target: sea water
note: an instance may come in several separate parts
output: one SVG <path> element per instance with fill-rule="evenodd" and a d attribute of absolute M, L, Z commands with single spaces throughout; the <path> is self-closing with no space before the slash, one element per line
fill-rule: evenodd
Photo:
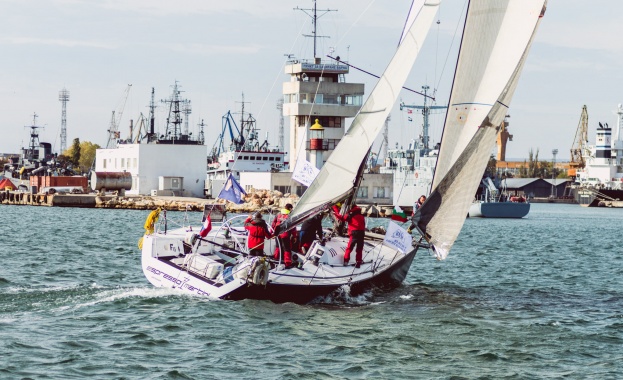
<path fill-rule="evenodd" d="M 392 291 L 366 294 L 352 299 L 346 291 L 308 305 L 276 304 L 266 301 L 221 301 L 152 287 L 143 276 L 137 244 L 149 211 L 0 206 L 0 379 L 253 379 L 536 379 L 614 379 L 623 377 L 623 209 L 585 208 L 576 205 L 534 204 L 524 219 L 467 219 L 461 234 L 446 261 L 437 261 L 425 252 L 419 252 L 403 285 Z M 368 219 L 368 225 L 387 224 L 387 219 Z M 183 213 L 169 213 L 170 219 L 182 220 Z M 199 225 L 200 212 L 189 215 Z"/>

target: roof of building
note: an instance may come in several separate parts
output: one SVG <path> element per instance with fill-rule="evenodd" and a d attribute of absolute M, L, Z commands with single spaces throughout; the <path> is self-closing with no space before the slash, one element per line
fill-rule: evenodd
<path fill-rule="evenodd" d="M 550 179 L 536 178 L 508 178 L 504 181 L 506 181 L 506 188 L 511 189 L 519 189 L 531 184 L 537 181 L 541 180 L 546 182 L 550 185 L 560 186 L 561 184 L 565 184 L 571 181 L 570 179 L 558 178 L 554 180 Z"/>
<path fill-rule="evenodd" d="M 541 178 L 508 178 L 503 181 L 502 180 L 502 185 L 506 184 L 506 188 L 512 189 L 516 189 L 524 187 L 540 179 Z"/>

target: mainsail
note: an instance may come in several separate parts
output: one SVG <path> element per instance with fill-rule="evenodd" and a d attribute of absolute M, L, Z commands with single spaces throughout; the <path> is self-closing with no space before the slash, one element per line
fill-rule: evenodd
<path fill-rule="evenodd" d="M 431 196 L 414 217 L 419 218 L 418 225 L 434 248 L 436 256 L 440 259 L 444 259 L 458 236 L 494 145 L 498 129 L 505 116 L 538 25 L 545 9 L 546 0 L 477 0 L 471 2 L 467 13 L 465 29 L 445 126 Z"/>
<path fill-rule="evenodd" d="M 411 12 L 417 14 L 412 22 L 408 21 L 409 28 L 403 35 L 399 46 L 394 56 L 377 84 L 353 121 L 349 129 L 320 171 L 316 178 L 303 195 L 291 213 L 285 228 L 290 228 L 301 220 L 332 203 L 346 197 L 353 189 L 359 169 L 369 150 L 384 125 L 385 119 L 390 112 L 411 69 L 416 59 L 436 14 L 440 1 L 422 0 L 416 0 L 412 6 Z"/>

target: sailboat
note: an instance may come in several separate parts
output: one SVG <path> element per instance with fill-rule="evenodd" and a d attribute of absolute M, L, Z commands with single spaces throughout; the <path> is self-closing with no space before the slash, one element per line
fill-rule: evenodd
<path fill-rule="evenodd" d="M 340 223 L 335 223 L 333 230 L 325 230 L 323 238 L 314 241 L 305 254 L 295 255 L 296 266 L 290 268 L 262 257 L 250 256 L 246 247 L 246 231 L 234 222 L 237 217 L 224 220 L 204 237 L 200 237 L 190 228 L 152 231 L 153 219 L 145 225 L 151 227 L 142 239 L 142 267 L 147 279 L 156 286 L 172 287 L 191 293 L 226 299 L 264 299 L 279 302 L 305 303 L 345 287 L 353 295 L 375 286 L 396 286 L 404 280 L 419 249 L 429 250 L 439 259 L 445 259 L 461 229 L 470 204 L 494 143 L 498 127 L 505 115 L 534 34 L 545 8 L 545 0 L 478 0 L 469 2 L 463 37 L 431 195 L 414 216 L 414 238 L 401 228 L 389 228 L 385 236 L 366 232 L 364 240 L 363 263 L 344 262 L 344 255 L 349 239 L 343 235 Z M 441 1 L 415 0 L 395 55 L 346 133 L 316 177 L 284 222 L 275 229 L 274 235 L 296 228 L 311 217 L 328 212 L 340 203 L 343 216 L 353 207 L 356 194 L 371 147 L 392 108 L 417 56 Z M 271 240 L 264 246 L 264 253 L 271 256 L 275 240 Z"/>

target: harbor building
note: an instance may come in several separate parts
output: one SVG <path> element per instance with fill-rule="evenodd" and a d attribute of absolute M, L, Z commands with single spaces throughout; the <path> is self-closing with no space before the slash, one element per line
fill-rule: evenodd
<path fill-rule="evenodd" d="M 325 162 L 346 131 L 346 118 L 353 118 L 362 106 L 364 91 L 364 83 L 347 83 L 345 77 L 349 70 L 349 65 L 329 62 L 322 62 L 320 58 L 316 58 L 312 61 L 292 60 L 285 65 L 285 72 L 291 79 L 283 84 L 283 115 L 290 118 L 290 137 L 289 146 L 290 162 L 295 163 L 300 154 L 305 153 L 305 158 L 312 163 L 316 163 L 316 157 L 311 157 L 310 136 L 310 127 L 315 124 L 316 118 L 324 130 L 323 146 L 313 148 L 322 152 L 322 161 Z"/>
<path fill-rule="evenodd" d="M 188 163 L 206 163 L 207 148 L 205 145 L 166 144 L 121 144 L 113 149 L 97 149 L 95 165 L 95 172 L 106 179 L 107 173 L 129 173 L 131 177 L 131 189 L 126 189 L 126 194 L 130 195 L 175 196 L 203 197 L 205 174 L 205 165 Z M 110 190 L 116 189 L 106 187 Z"/>

